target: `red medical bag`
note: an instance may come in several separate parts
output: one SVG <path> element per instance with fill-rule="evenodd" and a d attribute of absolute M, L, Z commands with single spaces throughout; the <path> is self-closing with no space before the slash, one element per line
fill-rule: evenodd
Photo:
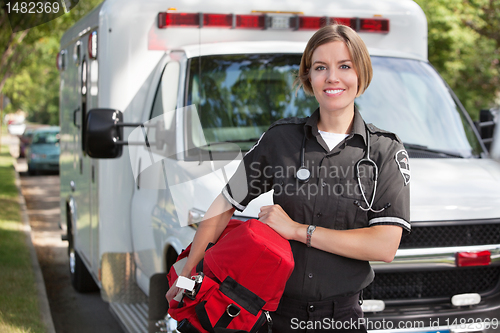
<path fill-rule="evenodd" d="M 257 220 L 242 221 L 231 220 L 215 245 L 207 249 L 203 260 L 193 269 L 191 278 L 196 282 L 192 292 L 184 291 L 181 299 L 176 298 L 170 302 L 169 314 L 178 321 L 178 331 L 185 333 L 226 332 L 256 332 L 269 317 L 267 311 L 275 311 L 282 295 L 287 281 L 293 270 L 294 262 L 289 242 L 268 226 Z M 190 246 L 178 256 L 179 258 L 167 275 L 171 287 L 177 278 L 177 273 L 182 270 L 183 263 L 188 257 Z"/>

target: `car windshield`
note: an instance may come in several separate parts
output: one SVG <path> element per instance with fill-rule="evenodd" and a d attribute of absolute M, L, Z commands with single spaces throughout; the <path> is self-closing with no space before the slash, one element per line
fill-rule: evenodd
<path fill-rule="evenodd" d="M 34 132 L 32 140 L 32 144 L 53 144 L 59 142 L 59 133 L 57 132 Z"/>
<path fill-rule="evenodd" d="M 314 97 L 306 96 L 301 88 L 297 93 L 294 84 L 301 55 L 291 54 L 261 54 L 257 55 L 239 55 L 205 56 L 191 59 L 189 66 L 189 78 L 186 105 L 196 105 L 206 142 L 215 150 L 223 151 L 234 148 L 236 143 L 243 151 L 250 149 L 260 136 L 274 121 L 286 117 L 303 117 L 311 115 L 318 106 Z M 471 126 L 454 101 L 442 80 L 432 67 L 424 62 L 406 59 L 383 57 L 372 57 L 374 75 L 370 86 L 362 96 L 356 99 L 356 104 L 366 122 L 388 131 L 396 133 L 409 148 L 423 149 L 449 152 L 452 156 L 469 157 L 473 155 L 479 155 L 482 150 Z M 201 142 L 187 124 L 190 146 L 203 146 Z"/>

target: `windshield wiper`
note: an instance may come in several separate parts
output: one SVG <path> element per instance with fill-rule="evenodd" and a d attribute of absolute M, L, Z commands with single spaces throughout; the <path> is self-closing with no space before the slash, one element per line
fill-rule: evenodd
<path fill-rule="evenodd" d="M 249 138 L 251 139 L 247 139 L 231 140 L 225 141 L 225 143 L 235 143 L 252 142 L 256 142 L 260 139 L 258 138 Z M 223 143 L 224 143 L 224 142 L 220 142 Z"/>
<path fill-rule="evenodd" d="M 228 144 L 235 143 L 255 142 L 256 142 L 260 139 L 258 138 L 251 138 L 249 139 L 241 139 L 231 140 L 216 142 L 207 143 L 205 146 L 205 147 L 212 146 Z"/>
<path fill-rule="evenodd" d="M 464 156 L 458 153 L 435 149 L 429 148 L 427 146 L 416 144 L 408 143 L 404 143 L 404 147 L 408 150 L 414 150 L 427 152 L 449 157 L 462 158 L 464 158 Z"/>

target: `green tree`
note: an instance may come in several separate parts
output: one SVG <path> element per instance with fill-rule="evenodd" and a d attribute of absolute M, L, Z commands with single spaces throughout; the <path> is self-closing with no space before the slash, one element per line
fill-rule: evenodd
<path fill-rule="evenodd" d="M 493 107 L 499 95 L 500 28 L 500 0 L 416 0 L 427 15 L 429 31 L 429 59 L 456 93 L 474 120 L 478 118 L 479 109 Z M 58 96 L 59 80 L 55 62 L 59 41 L 64 31 L 99 4 L 103 0 L 82 0 L 68 13 L 45 24 L 14 33 L 11 28 L 5 10 L 5 0 L 0 0 L 0 92 L 8 96 L 12 102 L 7 111 L 13 111 L 20 109 L 27 111 L 31 120 L 55 124 L 58 122 Z"/>
<path fill-rule="evenodd" d="M 481 35 L 495 41 L 497 48 L 500 48 L 500 0 L 467 0 L 463 2 L 466 10 L 463 16 L 463 20 L 466 25 Z"/>
<path fill-rule="evenodd" d="M 426 14 L 428 22 L 428 30 L 429 60 L 440 73 L 457 95 L 473 119 L 478 119 L 479 109 L 494 107 L 500 91 L 499 86 L 499 75 L 498 64 L 500 59 L 499 46 L 498 42 L 500 34 L 494 27 L 498 27 L 500 15 L 493 3 L 500 4 L 500 0 L 471 0 L 467 1 L 459 0 L 416 0 Z"/>
<path fill-rule="evenodd" d="M 12 101 L 5 112 L 15 111 L 21 109 L 28 113 L 28 119 L 33 121 L 50 124 L 58 124 L 58 104 L 59 74 L 56 67 L 56 57 L 59 50 L 59 41 L 65 31 L 104 0 L 81 0 L 71 11 L 53 20 L 26 30 L 15 32 L 17 27 L 11 27 L 6 10 L 5 1 L 0 1 L 0 94 L 5 94 Z M 17 24 L 27 25 L 25 21 Z"/>

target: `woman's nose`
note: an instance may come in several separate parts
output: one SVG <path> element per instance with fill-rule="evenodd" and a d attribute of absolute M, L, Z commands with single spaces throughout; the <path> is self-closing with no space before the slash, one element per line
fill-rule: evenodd
<path fill-rule="evenodd" d="M 327 83 L 335 83 L 339 81 L 339 79 L 336 71 L 334 70 L 330 70 L 329 72 L 328 70 Z"/>

